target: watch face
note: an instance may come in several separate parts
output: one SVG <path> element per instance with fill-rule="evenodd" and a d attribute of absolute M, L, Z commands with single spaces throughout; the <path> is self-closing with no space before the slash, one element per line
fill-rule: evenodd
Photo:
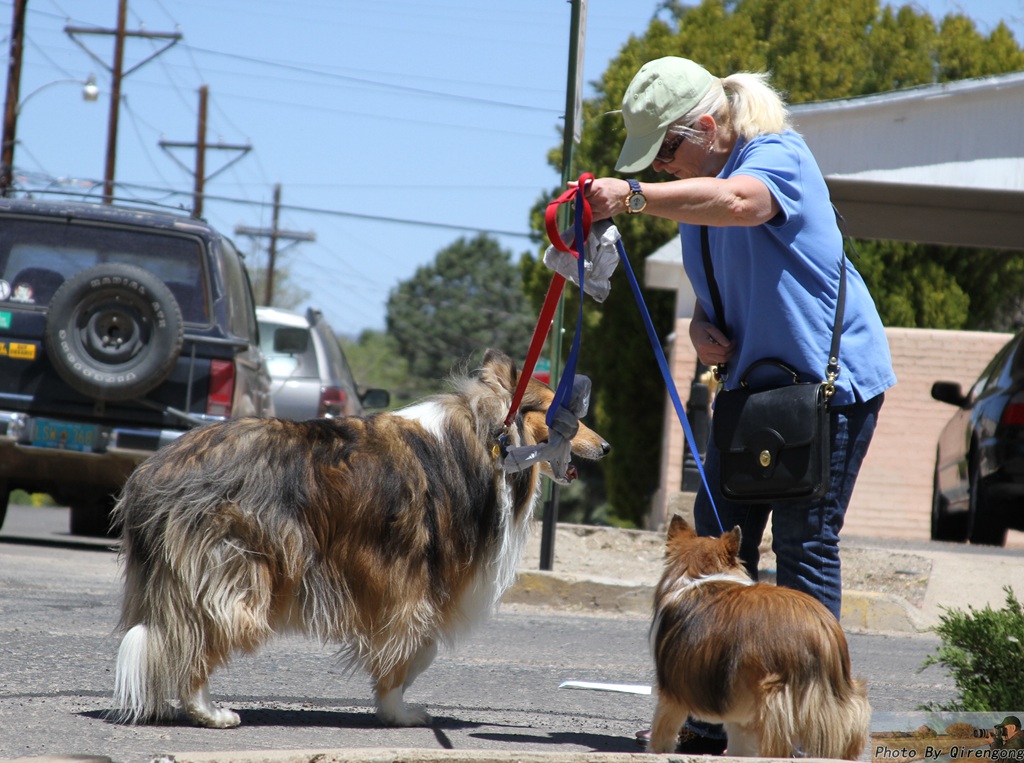
<path fill-rule="evenodd" d="M 646 198 L 640 193 L 635 192 L 629 197 L 628 204 L 630 210 L 637 212 L 641 211 L 646 205 Z"/>

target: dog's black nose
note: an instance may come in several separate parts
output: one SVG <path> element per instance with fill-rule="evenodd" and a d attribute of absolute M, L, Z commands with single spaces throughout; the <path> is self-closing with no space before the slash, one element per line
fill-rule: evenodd
<path fill-rule="evenodd" d="M 602 441 L 601 446 L 602 456 L 605 456 L 609 454 L 611 450 L 611 446 L 607 441 Z"/>

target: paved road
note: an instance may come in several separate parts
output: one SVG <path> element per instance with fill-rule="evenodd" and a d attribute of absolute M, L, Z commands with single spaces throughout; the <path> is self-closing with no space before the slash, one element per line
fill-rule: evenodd
<path fill-rule="evenodd" d="M 184 724 L 125 728 L 102 718 L 110 704 L 119 588 L 116 556 L 98 544 L 49 532 L 50 544 L 0 541 L 0 758 L 61 754 L 99 754 L 132 763 L 173 751 L 370 748 L 374 747 L 551 752 L 636 752 L 632 734 L 648 724 L 653 706 L 651 697 L 558 689 L 564 679 L 647 684 L 652 679 L 643 617 L 568 614 L 537 607 L 507 607 L 454 653 L 443 654 L 410 691 L 411 701 L 425 703 L 438 720 L 432 728 L 395 730 L 378 727 L 372 716 L 367 678 L 346 675 L 333 662 L 330 651 L 301 638 L 285 638 L 257 656 L 241 658 L 214 678 L 213 693 L 241 712 L 243 726 L 233 730 L 198 729 Z M 916 670 L 938 642 L 930 636 L 850 634 L 855 670 L 869 680 L 875 711 L 913 711 L 920 703 L 950 700 L 954 686 L 938 669 Z M 56 511 L 31 518 L 61 519 Z M 78 544 L 70 547 L 53 544 L 59 538 Z"/>

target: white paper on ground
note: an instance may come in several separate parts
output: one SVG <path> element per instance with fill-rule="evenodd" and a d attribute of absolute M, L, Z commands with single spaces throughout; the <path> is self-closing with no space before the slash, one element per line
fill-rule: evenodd
<path fill-rule="evenodd" d="M 618 692 L 622 693 L 648 695 L 651 694 L 651 687 L 646 685 L 621 684 L 583 681 L 567 680 L 560 684 L 559 688 L 564 688 L 590 690 Z"/>

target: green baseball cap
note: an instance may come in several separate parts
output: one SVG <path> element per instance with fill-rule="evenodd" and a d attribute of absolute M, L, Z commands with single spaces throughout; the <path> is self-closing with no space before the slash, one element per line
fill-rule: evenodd
<path fill-rule="evenodd" d="M 616 165 L 616 170 L 622 172 L 637 172 L 649 166 L 653 161 L 671 124 L 695 107 L 708 92 L 715 78 L 705 69 L 691 60 L 679 57 L 664 57 L 644 64 L 628 86 L 622 102 L 622 112 L 627 134 Z"/>
<path fill-rule="evenodd" d="M 1021 722 L 1019 718 L 1015 716 L 1006 716 L 1000 725 L 1001 726 L 1014 725 L 1017 729 L 1021 729 Z"/>

